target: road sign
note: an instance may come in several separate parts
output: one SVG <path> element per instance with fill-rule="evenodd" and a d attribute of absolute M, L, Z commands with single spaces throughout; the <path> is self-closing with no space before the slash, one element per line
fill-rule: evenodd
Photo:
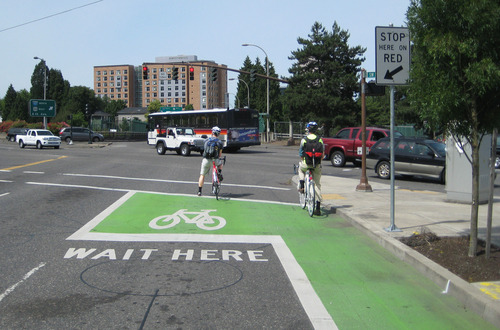
<path fill-rule="evenodd" d="M 408 28 L 398 27 L 381 27 L 379 26 L 375 28 L 376 40 L 376 83 L 379 85 L 406 85 L 409 77 L 410 61 L 410 38 Z"/>
<path fill-rule="evenodd" d="M 375 78 L 376 76 L 376 72 L 367 72 L 367 77 L 370 78 Z"/>
<path fill-rule="evenodd" d="M 53 100 L 45 100 L 31 99 L 30 102 L 30 106 L 29 108 L 30 112 L 30 116 L 35 117 L 55 117 L 56 113 L 56 102 Z"/>

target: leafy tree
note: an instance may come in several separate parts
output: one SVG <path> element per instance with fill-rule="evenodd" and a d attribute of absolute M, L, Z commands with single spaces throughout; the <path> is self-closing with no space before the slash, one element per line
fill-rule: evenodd
<path fill-rule="evenodd" d="M 16 93 L 16 97 L 12 109 L 11 107 L 10 117 L 14 120 L 24 120 L 28 122 L 34 122 L 39 121 L 40 118 L 34 117 L 30 117 L 29 112 L 29 102 L 31 97 L 30 93 L 24 89 Z"/>
<path fill-rule="evenodd" d="M 185 110 L 194 110 L 194 108 L 193 104 L 187 104 L 184 109 Z"/>
<path fill-rule="evenodd" d="M 151 101 L 147 108 L 147 111 L 144 116 L 147 118 L 148 118 L 149 114 L 157 112 L 159 112 L 162 105 L 160 101 L 157 99 L 155 99 Z"/>
<path fill-rule="evenodd" d="M 31 87 L 30 92 L 33 99 L 44 99 L 44 85 L 45 71 L 47 76 L 47 82 L 49 79 L 49 69 L 46 65 L 45 61 L 40 61 L 35 67 L 31 79 Z M 48 85 L 47 88 L 48 91 Z"/>
<path fill-rule="evenodd" d="M 315 22 L 307 39 L 299 37 L 298 42 L 301 47 L 293 52 L 289 59 L 296 61 L 289 70 L 292 75 L 289 86 L 285 92 L 287 105 L 290 110 L 290 119 L 298 121 L 307 121 L 314 120 L 325 124 L 326 131 L 333 127 L 341 127 L 355 124 L 360 121 L 360 109 L 353 97 L 359 89 L 359 81 L 357 77 L 359 67 L 364 59 L 363 55 L 366 49 L 359 46 L 349 48 L 348 41 L 350 36 L 348 31 L 341 30 L 335 21 L 330 33 L 320 23 Z"/>
<path fill-rule="evenodd" d="M 48 80 L 47 99 L 55 100 L 57 108 L 62 107 L 64 103 L 67 98 L 69 92 L 70 86 L 69 82 L 63 79 L 63 76 L 60 70 L 50 69 L 48 75 Z"/>
<path fill-rule="evenodd" d="M 411 81 L 410 97 L 412 104 L 428 122 L 433 127 L 441 127 L 454 136 L 463 138 L 470 144 L 472 152 L 471 162 L 472 166 L 472 195 L 469 256 L 474 257 L 477 251 L 479 182 L 479 150 L 483 134 L 490 132 L 500 124 L 500 94 L 498 90 L 500 83 L 500 52 L 498 51 L 500 43 L 500 3 L 496 0 L 460 0 L 452 1 L 412 0 L 407 15 L 410 30 L 414 45 L 412 54 Z"/>
<path fill-rule="evenodd" d="M 109 101 L 109 100 L 105 103 L 104 112 L 105 112 L 113 116 L 114 117 L 116 117 L 118 112 L 119 111 L 123 109 L 127 108 L 126 102 L 123 100 L 113 100 Z"/>

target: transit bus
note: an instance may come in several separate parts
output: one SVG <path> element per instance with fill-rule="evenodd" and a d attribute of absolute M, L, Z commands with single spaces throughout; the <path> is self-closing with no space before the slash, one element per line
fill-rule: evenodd
<path fill-rule="evenodd" d="M 259 114 L 257 110 L 242 108 L 236 108 L 234 109 L 218 109 L 202 110 L 172 111 L 152 113 L 148 117 L 148 144 L 152 145 L 156 145 L 156 137 L 164 137 L 166 133 L 167 127 L 193 127 L 197 137 L 204 138 L 211 136 L 211 128 L 217 126 L 222 129 L 219 138 L 223 143 L 226 151 L 236 151 L 243 147 L 261 144 L 259 133 Z"/>

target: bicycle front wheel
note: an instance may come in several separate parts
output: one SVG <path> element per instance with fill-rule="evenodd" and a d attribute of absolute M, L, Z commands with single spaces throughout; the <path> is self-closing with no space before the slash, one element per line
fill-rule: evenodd
<path fill-rule="evenodd" d="M 316 204 L 315 199 L 315 185 L 313 181 L 310 181 L 308 184 L 306 195 L 307 205 L 309 215 L 312 217 L 314 213 Z"/>

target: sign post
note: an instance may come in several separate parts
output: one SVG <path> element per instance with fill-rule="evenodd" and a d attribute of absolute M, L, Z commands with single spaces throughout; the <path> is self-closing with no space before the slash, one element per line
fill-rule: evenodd
<path fill-rule="evenodd" d="M 390 194 L 390 226 L 384 230 L 391 232 L 397 232 L 401 231 L 395 224 L 395 181 L 394 166 L 395 160 L 394 149 L 394 122 L 395 114 L 394 103 L 395 85 L 406 85 L 409 78 L 410 60 L 410 38 L 408 28 L 398 27 L 381 27 L 379 26 L 375 28 L 376 42 L 376 85 L 390 85 L 390 143 L 391 147 L 390 158 L 390 181 L 391 185 Z"/>

